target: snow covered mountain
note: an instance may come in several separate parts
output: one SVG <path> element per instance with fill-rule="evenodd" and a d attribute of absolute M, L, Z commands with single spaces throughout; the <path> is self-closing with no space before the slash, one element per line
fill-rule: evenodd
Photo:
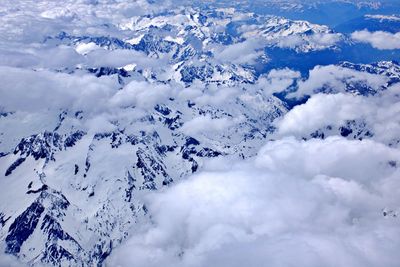
<path fill-rule="evenodd" d="M 10 5 L 5 5 L 0 12 L 3 16 L 0 28 L 0 71 L 2 75 L 0 112 L 0 239 L 6 254 L 29 266 L 103 266 L 115 249 L 156 217 L 147 204 L 149 195 L 156 191 L 166 192 L 195 173 L 200 173 L 215 160 L 241 162 L 257 158 L 263 145 L 293 135 L 302 140 L 323 140 L 338 136 L 351 140 L 369 140 L 397 150 L 400 140 L 398 133 L 398 90 L 400 83 L 399 51 L 395 50 L 384 60 L 368 64 L 340 61 L 323 66 L 316 64 L 305 73 L 289 64 L 274 70 L 273 53 L 289 52 L 301 57 L 317 57 L 322 53 L 338 53 L 355 44 L 349 32 L 338 32 L 327 26 L 275 15 L 241 11 L 235 8 L 189 7 L 162 8 L 155 3 L 138 1 L 131 4 L 109 1 L 67 1 L 65 9 L 47 1 L 29 8 L 29 2 L 21 1 L 21 6 L 15 9 Z M 284 9 L 300 8 L 298 3 L 288 3 Z M 397 168 L 397 159 L 389 160 L 391 168 Z M 21 28 L 7 31 L 19 23 Z M 396 214 L 395 209 L 385 213 Z"/>

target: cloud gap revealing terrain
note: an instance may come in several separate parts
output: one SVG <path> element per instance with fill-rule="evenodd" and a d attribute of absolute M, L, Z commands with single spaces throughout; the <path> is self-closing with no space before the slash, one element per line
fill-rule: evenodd
<path fill-rule="evenodd" d="M 308 1 L 292 0 L 248 1 L 68 0 L 62 1 L 2 0 L 0 6 L 0 267 L 16 266 L 231 267 L 322 267 L 399 267 L 400 259 L 400 4 L 397 0 L 318 0 Z"/>

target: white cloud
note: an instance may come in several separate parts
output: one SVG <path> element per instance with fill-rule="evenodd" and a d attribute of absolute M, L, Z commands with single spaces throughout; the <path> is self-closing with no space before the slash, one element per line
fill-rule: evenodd
<path fill-rule="evenodd" d="M 171 1 L 151 5 L 146 1 L 65 1 L 63 8 L 57 2 L 41 1 L 34 5 L 29 1 L 20 1 L 17 9 L 13 0 L 4 0 L 6 4 L 0 8 L 0 45 L 1 107 L 8 111 L 17 111 L 15 117 L 2 118 L 3 136 L 0 144 L 9 151 L 16 145 L 13 139 L 54 128 L 62 109 L 83 110 L 82 119 L 66 118 L 68 130 L 82 127 L 91 134 L 119 129 L 142 131 L 156 127 L 139 120 L 153 111 L 154 105 L 164 103 L 181 112 L 183 125 L 178 131 L 190 136 L 206 138 L 231 130 L 225 140 L 205 140 L 217 147 L 229 144 L 233 153 L 256 146 L 262 141 L 243 141 L 249 127 L 232 127 L 244 121 L 243 111 L 252 119 L 287 112 L 283 104 L 268 97 L 273 93 L 283 91 L 297 82 L 299 90 L 291 96 L 312 95 L 307 103 L 293 109 L 277 123 L 278 134 L 266 138 L 281 138 L 262 147 L 257 156 L 246 161 L 238 160 L 236 155 L 205 163 L 204 171 L 158 193 L 143 198 L 152 217 L 148 224 L 135 224 L 131 238 L 113 253 L 108 261 L 111 266 L 261 266 L 367 266 L 397 266 L 400 258 L 399 220 L 382 216 L 382 208 L 399 209 L 400 172 L 398 166 L 399 150 L 385 145 L 397 138 L 400 131 L 400 86 L 395 85 L 373 97 L 345 95 L 345 83 L 361 83 L 376 89 L 387 83 L 387 78 L 335 66 L 315 67 L 307 80 L 301 80 L 301 73 L 288 69 L 272 70 L 253 85 L 229 86 L 205 85 L 199 80 L 187 88 L 173 82 L 166 84 L 134 80 L 139 74 L 131 76 L 127 85 L 120 89 L 115 76 L 97 78 L 74 68 L 78 65 L 85 67 L 122 67 L 129 64 L 150 73 L 155 70 L 159 79 L 175 77 L 167 57 L 153 58 L 137 51 L 101 49 L 92 43 L 70 47 L 43 42 L 43 37 L 58 34 L 62 29 L 74 35 L 115 36 L 127 40 L 132 31 L 115 31 L 117 26 L 135 16 L 177 5 Z M 364 119 L 375 135 L 371 140 L 350 141 L 335 136 L 322 140 L 299 141 L 302 136 L 327 125 L 339 125 L 351 119 Z M 225 47 L 215 47 L 215 61 L 239 64 L 254 63 L 263 53 L 264 40 L 250 39 Z M 341 41 L 341 34 L 320 34 L 272 38 L 270 42 L 286 48 L 323 49 Z M 395 46 L 397 34 L 357 32 L 352 36 L 382 49 Z M 14 266 L 14 258 L 0 254 L 0 266 Z M 174 135 L 163 128 L 159 133 L 163 142 Z M 322 88 L 329 88 L 336 95 L 316 94 Z M 44 70 L 48 69 L 68 68 L 73 74 Z M 199 116 L 200 108 L 214 114 Z M 134 201 L 140 201 L 145 194 L 143 189 Z M 195 103 L 194 109 L 188 107 L 187 100 Z M 387 37 L 388 43 L 382 44 L 382 36 Z M 267 126 L 260 120 L 253 125 Z M 97 153 L 100 163 L 104 155 Z M 97 203 L 87 209 L 97 209 Z"/>
<path fill-rule="evenodd" d="M 361 30 L 363 31 L 359 31 L 353 32 L 351 36 L 353 40 L 364 43 L 368 43 L 372 46 L 377 49 L 383 50 L 387 50 L 400 49 L 400 32 L 394 33 L 387 32 L 381 31 L 371 32 L 367 30 Z"/>
<path fill-rule="evenodd" d="M 160 1 L 156 4 L 151 4 L 145 0 L 141 0 L 125 2 L 105 0 L 105 1 L 84 0 L 80 1 L 70 0 L 63 1 L 62 7 L 56 1 L 38 0 L 34 4 L 28 0 L 21 0 L 16 5 L 15 1 L 9 0 L 3 0 L 0 9 L 2 15 L 0 19 L 0 35 L 1 39 L 11 41 L 20 41 L 41 43 L 46 36 L 53 36 L 59 33 L 60 31 L 73 32 L 78 35 L 92 34 L 97 35 L 109 35 L 115 29 L 100 26 L 107 25 L 116 24 L 124 19 L 137 15 L 151 14 L 158 11 L 173 7 L 177 3 L 167 3 L 170 1 Z"/>
<path fill-rule="evenodd" d="M 335 127 L 344 126 L 346 121 L 356 120 L 366 122 L 366 126 L 373 134 L 373 139 L 388 144 L 394 141 L 398 140 L 398 134 L 400 130 L 400 104 L 399 99 L 400 85 L 395 85 L 390 87 L 386 90 L 374 96 L 366 97 L 355 95 L 341 93 L 335 94 L 318 94 L 314 95 L 304 104 L 295 107 L 291 110 L 282 118 L 275 122 L 278 129 L 278 136 L 293 135 L 300 137 L 308 136 L 315 131 L 328 126 Z"/>
<path fill-rule="evenodd" d="M 265 77 L 264 75 L 259 78 L 256 83 L 256 87 L 262 90 L 266 95 L 270 95 L 277 92 L 281 92 L 285 90 L 293 84 L 295 80 L 300 78 L 301 76 L 300 72 L 294 71 L 286 68 L 284 69 L 272 69 Z"/>
<path fill-rule="evenodd" d="M 225 86 L 218 86 L 211 84 L 202 90 L 202 94 L 192 100 L 201 105 L 207 105 L 216 106 L 226 104 L 235 99 L 241 92 L 237 87 Z"/>
<path fill-rule="evenodd" d="M 338 94 L 321 94 L 313 95 L 305 104 L 294 107 L 292 110 L 277 123 L 280 134 L 299 134 L 310 133 L 325 126 L 341 125 L 347 120 L 353 120 L 360 117 L 370 115 L 374 110 L 369 101 L 365 98 L 347 94 L 340 93 Z"/>
<path fill-rule="evenodd" d="M 22 267 L 26 266 L 26 265 L 18 261 L 17 258 L 11 255 L 6 254 L 2 251 L 4 251 L 4 247 L 3 249 L 0 253 L 0 266 L 7 267 Z"/>
<path fill-rule="evenodd" d="M 342 35 L 337 33 L 316 33 L 309 36 L 293 35 L 286 36 L 280 37 L 273 39 L 273 42 L 276 42 L 277 46 L 281 48 L 289 48 L 293 49 L 302 46 L 307 49 L 313 47 L 319 49 L 324 49 L 335 45 L 342 39 Z"/>
<path fill-rule="evenodd" d="M 220 61 L 226 63 L 226 62 L 236 64 L 254 64 L 256 59 L 263 55 L 262 49 L 265 45 L 261 40 L 257 39 L 248 39 L 246 41 L 222 47 L 220 51 L 215 51 L 215 58 Z"/>
<path fill-rule="evenodd" d="M 49 19 L 62 19 L 68 21 L 72 20 L 75 15 L 72 11 L 67 8 L 57 7 L 56 8 L 48 10 L 45 11 L 40 14 L 41 17 Z"/>
<path fill-rule="evenodd" d="M 308 79 L 298 82 L 298 90 L 295 92 L 288 95 L 290 97 L 300 97 L 306 95 L 312 95 L 324 89 L 328 92 L 345 92 L 346 84 L 363 84 L 377 91 L 388 82 L 388 78 L 384 76 L 380 75 L 367 73 L 354 70 L 333 65 L 328 65 L 326 66 L 317 66 L 310 70 Z"/>
<path fill-rule="evenodd" d="M 243 34 L 246 38 L 258 38 L 263 37 L 268 44 L 282 48 L 294 49 L 299 52 L 306 52 L 328 49 L 334 46 L 343 39 L 343 34 L 331 32 L 331 31 L 328 27 L 323 25 L 311 24 L 305 21 L 288 20 L 288 19 L 281 17 L 272 17 L 267 18 L 262 24 L 261 26 L 253 25 L 243 25 L 238 28 L 238 31 Z"/>
<path fill-rule="evenodd" d="M 122 67 L 128 64 L 132 64 L 133 63 L 143 68 L 147 68 L 150 67 L 154 69 L 161 68 L 168 68 L 166 60 L 158 59 L 156 60 L 148 57 L 143 53 L 132 50 L 120 50 L 122 49 L 114 50 L 96 49 L 87 54 L 87 59 L 86 64 L 91 67 Z"/>
<path fill-rule="evenodd" d="M 105 77 L 97 78 L 91 75 L 86 75 L 78 76 L 42 70 L 35 71 L 8 67 L 0 67 L 0 73 L 2 77 L 2 86 L 0 86 L 0 93 L 2 100 L 1 106 L 7 110 L 16 111 L 42 111 L 51 110 L 55 111 L 61 109 L 70 108 L 78 110 L 90 111 L 103 110 L 107 104 L 108 98 L 112 93 L 114 89 L 115 83 L 110 77 Z"/>
<path fill-rule="evenodd" d="M 321 46 L 332 46 L 342 40 L 342 35 L 338 33 L 316 33 L 311 36 L 311 40 L 317 44 Z"/>
<path fill-rule="evenodd" d="M 133 262 L 139 266 L 262 266 L 266 264 L 274 266 L 366 266 L 397 266 L 400 257 L 397 252 L 400 247 L 400 240 L 394 237 L 399 235 L 398 220 L 394 218 L 385 218 L 382 214 L 382 208 L 397 206 L 400 196 L 391 188 L 400 186 L 399 170 L 388 166 L 387 161 L 397 159 L 400 155 L 399 151 L 371 141 L 349 141 L 339 138 L 304 142 L 291 138 L 269 143 L 263 147 L 256 158 L 245 163 L 229 160 L 220 163 L 226 168 L 213 171 L 206 171 L 192 177 L 163 192 L 153 194 L 146 200 L 153 222 L 137 232 L 109 257 L 108 264 L 115 266 L 130 266 Z"/>
<path fill-rule="evenodd" d="M 152 109 L 156 104 L 160 104 L 166 101 L 175 94 L 173 90 L 170 86 L 162 84 L 150 83 L 142 81 L 133 81 L 128 84 L 121 90 L 118 91 L 110 100 L 111 105 L 116 106 L 123 107 L 136 106 L 141 108 Z"/>
<path fill-rule="evenodd" d="M 101 49 L 101 47 L 96 44 L 92 42 L 88 42 L 90 43 L 79 43 L 75 48 L 78 54 L 84 55 L 88 54 L 88 53 L 98 49 Z"/>
<path fill-rule="evenodd" d="M 56 47 L 49 47 L 44 45 L 39 47 L 33 45 L 33 46 L 12 47 L 8 47 L 4 49 L 0 49 L 0 65 L 5 66 L 24 68 L 36 67 L 37 68 L 52 68 L 56 69 L 73 68 L 78 64 L 86 60 L 73 49 L 73 48 L 61 45 Z"/>
<path fill-rule="evenodd" d="M 305 43 L 305 42 L 301 36 L 295 35 L 290 35 L 292 36 L 287 36 L 279 38 L 277 41 L 277 46 L 281 48 L 292 48 L 292 49 Z"/>
<path fill-rule="evenodd" d="M 400 21 L 400 17 L 396 15 L 365 15 L 365 18 L 370 19 L 372 19 L 379 20 L 380 22 L 387 21 L 385 20 L 390 21 Z"/>
<path fill-rule="evenodd" d="M 199 116 L 192 119 L 184 123 L 180 130 L 187 135 L 195 137 L 202 134 L 206 134 L 208 136 L 215 134 L 219 134 L 223 132 L 228 128 L 244 120 L 240 118 L 235 119 L 231 118 L 213 118 L 209 115 L 204 116 Z"/>

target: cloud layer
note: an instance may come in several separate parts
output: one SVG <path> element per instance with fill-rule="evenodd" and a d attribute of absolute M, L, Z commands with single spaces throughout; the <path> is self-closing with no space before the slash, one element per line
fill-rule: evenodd
<path fill-rule="evenodd" d="M 400 49 L 400 32 L 396 33 L 392 33 L 381 31 L 371 32 L 367 30 L 363 30 L 361 31 L 357 31 L 353 33 L 352 33 L 351 37 L 356 41 L 364 43 L 367 43 L 374 47 L 374 48 L 382 50 L 387 50 Z"/>
<path fill-rule="evenodd" d="M 383 208 L 395 208 L 400 198 L 393 188 L 400 187 L 399 170 L 387 164 L 400 156 L 399 151 L 371 141 L 351 141 L 334 137 L 323 140 L 300 141 L 290 138 L 268 143 L 260 151 L 257 157 L 246 162 L 227 160 L 209 164 L 209 169 L 163 192 L 154 194 L 147 198 L 147 204 L 152 214 L 151 223 L 137 232 L 110 257 L 108 264 L 115 266 L 129 266 L 134 262 L 138 266 L 263 266 L 267 263 L 271 266 L 382 266 L 396 266 L 400 259 L 397 252 L 400 245 L 400 240 L 396 238 L 400 233 L 397 219 L 383 217 Z"/>
<path fill-rule="evenodd" d="M 315 267 L 328 266 L 397 267 L 400 260 L 399 248 L 400 152 L 400 85 L 390 83 L 391 77 L 335 65 L 316 66 L 305 76 L 289 68 L 274 69 L 259 74 L 257 65 L 269 61 L 265 47 L 289 48 L 301 53 L 339 48 L 345 37 L 324 26 L 274 17 L 261 17 L 228 10 L 222 19 L 214 16 L 222 10 L 209 11 L 207 20 L 202 21 L 201 13 L 191 9 L 173 12 L 180 1 L 157 1 L 67 0 L 62 4 L 49 1 L 21 1 L 16 9 L 14 1 L 5 0 L 0 8 L 0 128 L 0 155 L 9 166 L 17 156 L 12 153 L 21 138 L 48 131 L 65 135 L 82 130 L 85 135 L 75 148 L 54 150 L 57 160 L 49 160 L 42 169 L 37 161 L 25 177 L 48 174 L 46 184 L 56 185 L 79 212 L 59 223 L 69 232 L 79 237 L 89 253 L 98 253 L 99 243 L 116 245 L 128 235 L 128 228 L 132 222 L 130 237 L 114 250 L 107 262 L 109 266 L 166 267 L 240 266 Z M 378 49 L 400 49 L 400 34 L 362 31 L 351 34 L 354 41 L 368 43 Z M 346 140 L 333 130 L 319 139 L 310 138 L 312 133 L 319 130 L 337 129 L 350 121 L 359 122 L 372 133 L 362 141 L 350 136 Z M 291 109 L 273 94 L 282 92 L 299 99 L 309 95 L 308 101 Z M 74 233 L 75 225 L 69 222 L 74 216 L 91 218 Z M 15 258 L 0 254 L 0 266 L 15 266 Z M 139 185 L 154 181 L 161 192 L 150 192 Z M 146 216 L 125 213 L 141 208 L 144 202 Z M 22 260 L 40 258 L 31 249 Z M 237 36 L 229 36 L 230 26 L 237 27 Z M 159 180 L 168 174 L 175 185 Z M 127 192 L 120 185 L 126 181 L 130 184 Z M 129 200 L 122 199 L 116 192 L 129 195 Z M 206 161 L 207 152 L 218 158 Z M 141 44 L 135 51 L 128 43 Z M 126 170 L 126 180 L 118 175 Z M 20 193 L 25 196 L 26 188 L 24 184 Z M 124 221 L 125 214 L 135 220 Z M 37 244 L 50 246 L 41 239 Z M 199 174 L 186 176 L 197 169 Z M 363 95 L 359 88 L 367 90 Z"/>

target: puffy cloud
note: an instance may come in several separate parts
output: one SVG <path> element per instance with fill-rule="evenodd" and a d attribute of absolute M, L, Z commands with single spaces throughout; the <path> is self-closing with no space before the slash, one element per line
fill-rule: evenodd
<path fill-rule="evenodd" d="M 88 42 L 90 43 L 79 43 L 76 47 L 76 52 L 83 55 L 89 54 L 88 53 L 98 49 L 101 49 L 101 47 L 96 44 L 92 42 Z"/>
<path fill-rule="evenodd" d="M 323 48 L 330 47 L 342 40 L 342 35 L 337 33 L 316 33 L 309 36 L 293 35 L 286 36 L 277 38 L 273 41 L 276 42 L 277 46 L 281 48 L 289 48 L 293 49 L 300 46 L 313 46 L 319 48 Z"/>
<path fill-rule="evenodd" d="M 290 97 L 300 97 L 306 95 L 312 95 L 323 89 L 329 92 L 345 92 L 346 84 L 362 84 L 377 91 L 388 82 L 388 78 L 384 76 L 380 75 L 367 73 L 354 70 L 333 65 L 328 65 L 326 66 L 317 66 L 310 70 L 308 79 L 298 82 L 298 90 L 295 92 L 288 95 Z"/>
<path fill-rule="evenodd" d="M 157 4 L 151 4 L 145 0 L 141 0 L 125 2 L 108 0 L 103 1 L 87 0 L 76 1 L 74 0 L 68 0 L 64 1 L 62 7 L 57 2 L 44 0 L 37 1 L 33 4 L 28 0 L 23 0 L 19 1 L 17 7 L 15 2 L 11 0 L 4 0 L 0 8 L 2 15 L 0 19 L 0 36 L 2 40 L 15 41 L 34 42 L 41 43 L 46 36 L 53 36 L 57 34 L 61 31 L 72 32 L 78 35 L 92 34 L 97 35 L 110 35 L 114 28 L 108 26 L 113 24 L 117 24 L 127 18 L 138 15 L 150 14 L 159 11 L 178 5 L 169 1 L 158 1 Z"/>
<path fill-rule="evenodd" d="M 341 41 L 342 39 L 342 35 L 338 33 L 316 33 L 311 36 L 311 40 L 317 44 L 321 46 L 332 46 Z"/>
<path fill-rule="evenodd" d="M 1 106 L 7 110 L 16 111 L 37 111 L 56 110 L 68 108 L 92 112 L 98 110 L 103 110 L 107 104 L 108 98 L 114 91 L 115 82 L 109 77 L 103 77 L 99 78 L 89 75 L 84 75 L 80 76 L 41 70 L 36 71 L 30 70 L 7 67 L 0 67 L 0 72 L 2 77 L 2 85 L 0 88 L 0 94 L 2 98 Z"/>
<path fill-rule="evenodd" d="M 40 44 L 22 45 L 0 49 L 0 65 L 13 67 L 26 68 L 64 69 L 68 69 L 72 70 L 79 66 L 95 68 L 100 67 L 111 67 L 118 68 L 130 64 L 134 64 L 141 68 L 151 68 L 155 70 L 161 69 L 165 70 L 168 68 L 167 61 L 162 59 L 155 59 L 148 57 L 143 53 L 137 51 L 120 49 L 114 50 L 107 50 L 100 47 L 93 43 L 78 43 L 75 48 L 69 46 L 61 45 L 53 47 L 51 44 Z"/>
<path fill-rule="evenodd" d="M 22 267 L 26 266 L 26 265 L 18 261 L 16 257 L 3 253 L 4 249 L 5 248 L 3 248 L 0 253 L 0 266 L 9 267 Z"/>
<path fill-rule="evenodd" d="M 292 48 L 292 49 L 297 47 L 304 43 L 304 41 L 302 37 L 297 35 L 292 35 L 290 36 L 286 36 L 278 39 L 277 44 L 278 47 L 283 48 Z"/>
<path fill-rule="evenodd" d="M 208 136 L 215 134 L 218 134 L 222 132 L 233 125 L 234 125 L 243 121 L 243 118 L 232 119 L 234 118 L 212 118 L 210 115 L 200 116 L 196 117 L 185 123 L 180 129 L 184 134 L 195 137 L 201 134 L 205 134 Z"/>
<path fill-rule="evenodd" d="M 262 90 L 266 95 L 270 95 L 277 92 L 281 92 L 285 90 L 293 84 L 295 80 L 300 78 L 301 76 L 300 72 L 294 71 L 286 68 L 284 69 L 274 69 L 269 72 L 266 76 L 262 76 L 257 80 L 256 87 Z"/>
<path fill-rule="evenodd" d="M 42 131 L 57 123 L 59 112 L 63 109 L 84 110 L 84 121 L 73 118 L 72 127 L 83 127 L 91 134 L 128 127 L 144 130 L 155 125 L 131 124 L 154 110 L 154 104 L 171 103 L 170 98 L 176 98 L 173 108 L 188 111 L 187 100 L 196 103 L 195 108 L 182 115 L 185 124 L 177 131 L 196 137 L 202 135 L 210 137 L 242 122 L 240 104 L 231 105 L 234 101 L 247 103 L 246 109 L 261 113 L 269 103 L 255 91 L 260 91 L 266 95 L 283 91 L 297 82 L 298 90 L 293 96 L 313 95 L 307 103 L 295 108 L 276 124 L 278 141 L 272 141 L 262 147 L 257 156 L 246 161 L 237 160 L 237 155 L 206 162 L 204 171 L 158 193 L 153 193 L 141 200 L 144 194 L 137 194 L 137 200 L 145 202 L 151 216 L 149 223 L 136 224 L 130 239 L 113 253 L 108 261 L 111 266 L 244 266 L 263 266 L 266 262 L 272 266 L 397 266 L 400 259 L 399 220 L 382 216 L 382 209 L 397 209 L 400 199 L 399 150 L 385 145 L 400 133 L 400 86 L 394 86 L 376 96 L 368 98 L 344 94 L 345 82 L 362 83 L 376 89 L 387 83 L 387 78 L 334 66 L 317 67 L 311 71 L 308 79 L 300 81 L 300 73 L 289 69 L 273 70 L 259 79 L 255 85 L 244 85 L 244 94 L 242 88 L 208 85 L 198 82 L 187 88 L 174 84 L 153 83 L 145 81 L 132 81 L 120 89 L 115 77 L 95 77 L 78 70 L 73 74 L 59 73 L 41 68 L 67 68 L 71 71 L 81 64 L 85 67 L 122 67 L 127 64 L 164 71 L 166 81 L 173 76 L 167 66 L 167 58 L 153 58 L 132 50 L 106 50 L 91 44 L 80 43 L 74 48 L 61 45 L 54 47 L 42 42 L 44 36 L 57 34 L 62 30 L 77 35 L 128 37 L 130 31 L 115 32 L 115 27 L 135 16 L 174 6 L 175 2 L 167 1 L 158 7 L 141 0 L 132 2 L 116 1 L 65 1 L 63 8 L 57 2 L 41 1 L 34 5 L 27 1 L 21 1 L 18 9 L 13 7 L 13 1 L 6 0 L 0 10 L 0 42 L 1 46 L 0 59 L 2 83 L 0 87 L 1 107 L 8 111 L 20 111 L 12 118 L 2 118 L 3 136 L 18 138 Z M 302 135 L 329 124 L 339 125 L 350 119 L 365 119 L 375 134 L 372 140 L 350 141 L 335 136 L 322 140 L 299 141 Z M 252 63 L 263 54 L 264 41 L 249 39 L 243 42 L 224 47 L 215 47 L 216 61 L 244 64 Z M 272 39 L 282 48 L 303 46 L 325 47 L 333 45 L 342 39 L 340 35 L 332 33 Z M 197 107 L 235 114 L 229 117 L 198 116 Z M 14 266 L 14 258 L 0 255 L 0 266 Z M 312 94 L 329 87 L 336 95 Z M 11 151 L 12 146 L 1 140 L 1 145 Z M 15 126 L 9 121 L 20 124 L 19 118 L 27 127 Z M 299 139 L 284 137 L 293 134 Z"/>
<path fill-rule="evenodd" d="M 266 45 L 261 40 L 257 39 L 248 39 L 246 41 L 222 47 L 221 51 L 215 51 L 215 58 L 222 62 L 229 62 L 235 64 L 251 64 L 255 63 L 255 60 L 261 57 L 264 53 L 261 49 Z"/>
<path fill-rule="evenodd" d="M 291 110 L 282 118 L 275 123 L 278 129 L 279 136 L 291 135 L 302 136 L 307 136 L 315 131 L 328 126 L 335 127 L 344 126 L 346 121 L 357 120 L 365 122 L 367 128 L 374 134 L 373 139 L 386 143 L 390 143 L 397 140 L 400 129 L 400 106 L 399 99 L 400 85 L 394 85 L 377 95 L 368 97 L 341 93 L 337 94 L 318 94 L 314 95 L 304 104 L 295 107 Z"/>
<path fill-rule="evenodd" d="M 172 88 L 168 85 L 145 82 L 143 81 L 132 81 L 121 90 L 116 93 L 110 100 L 111 105 L 115 106 L 124 107 L 136 106 L 142 108 L 153 108 L 157 104 L 165 102 L 175 94 Z"/>
<path fill-rule="evenodd" d="M 241 90 L 240 89 L 236 87 L 226 86 L 218 86 L 210 84 L 208 87 L 203 90 L 201 90 L 202 94 L 197 97 L 193 99 L 195 102 L 201 105 L 207 105 L 216 106 L 228 103 L 233 100 L 239 95 L 241 94 Z M 194 87 L 193 90 L 199 90 L 199 88 L 195 89 Z"/>
<path fill-rule="evenodd" d="M 257 158 L 242 163 L 229 159 L 218 161 L 219 168 L 202 172 L 162 192 L 152 194 L 145 201 L 151 215 L 151 223 L 135 231 L 134 235 L 111 255 L 107 263 L 114 266 L 130 266 L 133 262 L 138 266 L 249 266 L 263 266 L 266 262 L 273 266 L 382 266 L 397 266 L 400 257 L 397 252 L 400 247 L 400 240 L 396 238 L 400 233 L 397 219 L 384 217 L 382 210 L 397 205 L 400 198 L 394 189 L 400 186 L 399 169 L 388 166 L 388 161 L 395 160 L 400 156 L 399 151 L 372 141 L 350 141 L 335 137 L 324 140 L 299 141 L 289 138 L 269 143 L 261 149 Z"/>
<path fill-rule="evenodd" d="M 343 39 L 343 35 L 339 33 L 334 33 L 326 26 L 314 24 L 311 24 L 305 21 L 294 20 L 290 21 L 282 17 L 269 17 L 263 24 L 261 27 L 256 25 L 241 25 L 237 30 L 247 38 L 258 38 L 263 37 L 268 44 L 282 48 L 294 49 L 299 52 L 305 52 L 321 50 L 331 48 Z M 285 27 L 281 27 L 281 25 L 285 25 Z"/>
<path fill-rule="evenodd" d="M 387 50 L 400 49 L 400 32 L 394 33 L 387 32 L 381 31 L 371 32 L 367 30 L 361 30 L 363 31 L 359 31 L 353 32 L 351 36 L 353 40 L 364 43 L 367 43 L 374 47 L 374 48 L 382 50 Z"/>
<path fill-rule="evenodd" d="M 321 94 L 313 95 L 305 104 L 294 107 L 292 110 L 277 123 L 280 134 L 299 134 L 310 133 L 318 129 L 328 125 L 340 125 L 347 121 L 362 117 L 363 115 L 368 116 L 375 111 L 366 98 L 347 94 L 340 93 L 338 94 Z"/>
<path fill-rule="evenodd" d="M 88 66 L 93 67 L 113 67 L 117 68 L 119 67 L 123 67 L 129 64 L 135 64 L 143 68 L 148 68 L 150 67 L 154 69 L 161 68 L 166 68 L 168 67 L 165 60 L 159 59 L 156 60 L 148 57 L 143 53 L 132 50 L 114 50 L 96 49 L 87 54 L 86 61 L 83 62 Z"/>
<path fill-rule="evenodd" d="M 78 64 L 86 60 L 73 49 L 73 48 L 61 45 L 56 47 L 49 47 L 44 45 L 39 47 L 35 46 L 9 47 L 4 49 L 0 49 L 0 66 L 6 66 L 24 68 L 29 68 L 33 67 L 40 68 L 52 68 L 56 69 L 73 68 Z"/>
<path fill-rule="evenodd" d="M 97 114 L 94 116 L 88 119 L 85 123 L 85 125 L 89 131 L 89 133 L 95 135 L 93 134 L 104 132 L 111 132 L 117 129 L 116 125 L 115 125 L 110 122 L 112 117 L 108 114 L 100 113 L 102 114 Z"/>

